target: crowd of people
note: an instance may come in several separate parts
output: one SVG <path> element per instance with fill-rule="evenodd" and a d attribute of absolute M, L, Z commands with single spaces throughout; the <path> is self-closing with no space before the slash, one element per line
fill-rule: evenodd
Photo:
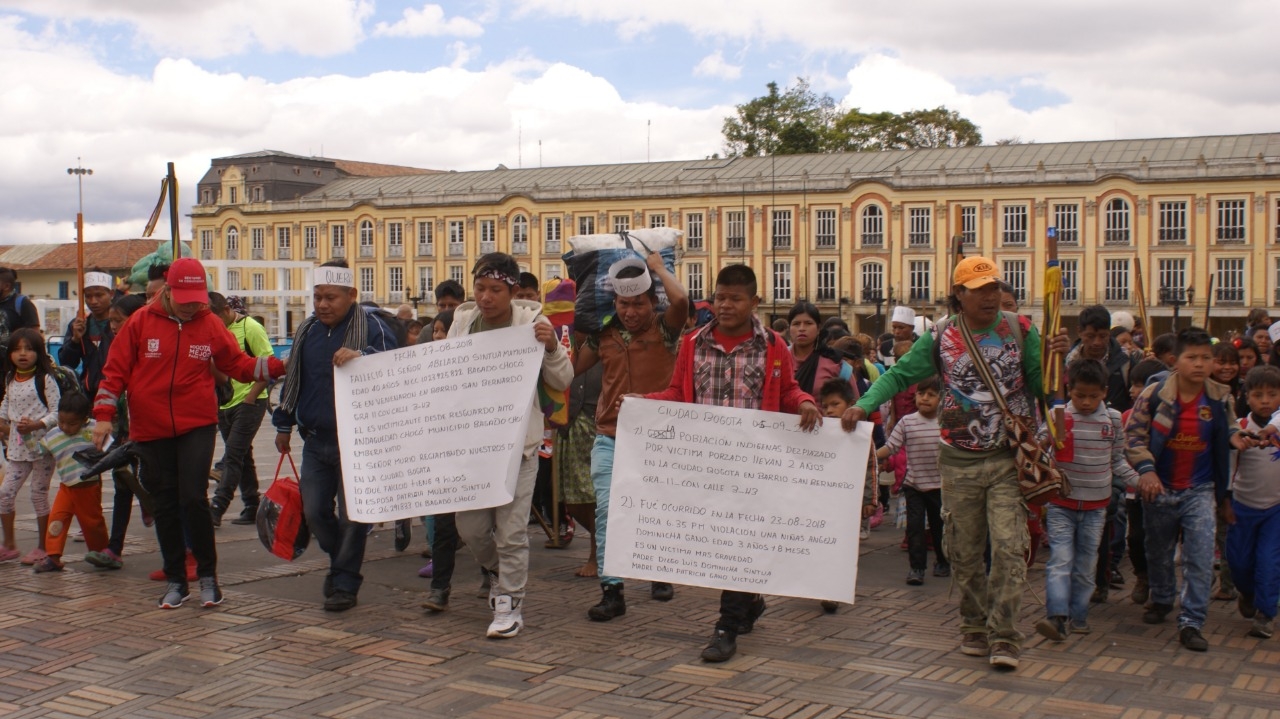
<path fill-rule="evenodd" d="M 953 270 L 951 311 L 934 323 L 899 305 L 892 313 L 892 331 L 878 337 L 858 333 L 803 301 L 770 328 L 760 321 L 757 278 L 748 265 L 727 265 L 716 277 L 710 312 L 700 312 L 658 253 L 616 263 L 608 271 L 614 307 L 601 331 L 574 335 L 572 358 L 542 309 L 540 283 L 507 254 L 490 253 L 474 264 L 470 290 L 452 279 L 435 287 L 436 316 L 421 321 L 407 305 L 394 314 L 358 303 L 354 273 L 341 259 L 315 270 L 314 313 L 297 327 L 287 365 L 275 358 L 265 332 L 238 299 L 207 291 L 205 268 L 187 257 L 156 273 L 144 296 L 115 292 L 109 275 L 93 270 L 85 275 L 85 314 L 69 322 L 56 364 L 47 351 L 32 304 L 14 292 L 14 273 L 0 267 L 0 311 L 5 367 L 0 422 L 8 459 L 0 495 L 1 561 L 19 560 L 40 572 L 58 572 L 73 517 L 82 529 L 89 564 L 107 570 L 121 568 L 124 538 L 137 497 L 144 524 L 154 524 L 163 560 L 161 608 L 180 607 L 197 581 L 202 606 L 221 604 L 215 535 L 238 490 L 243 508 L 234 523 L 253 524 L 261 495 L 252 446 L 270 404 L 269 383 L 282 378 L 272 419 L 278 452 L 290 453 L 295 431 L 302 439 L 300 485 L 307 525 L 330 563 L 323 582 L 323 609 L 338 613 L 357 606 L 368 527 L 347 515 L 332 368 L 395 347 L 529 324 L 543 348 L 540 382 L 571 397 L 571 420 L 561 429 L 546 426 L 534 397 L 513 499 L 504 506 L 426 517 L 429 562 L 419 573 L 431 581 L 422 606 L 431 614 L 449 610 L 457 551 L 473 554 L 493 617 L 485 635 L 498 640 L 520 634 L 528 573 L 530 519 L 557 515 L 589 536 L 593 550 L 577 575 L 599 579 L 599 600 L 585 608 L 588 620 L 605 623 L 627 612 L 624 583 L 605 563 L 617 422 L 626 397 L 789 413 L 805 431 L 827 419 L 849 432 L 870 421 L 878 460 L 861 497 L 861 536 L 883 521 L 896 498 L 905 536 L 907 586 L 922 585 L 928 575 L 953 583 L 959 594 L 959 650 L 1003 669 L 1017 668 L 1025 636 L 1018 625 L 1029 565 L 1045 544 L 1045 614 L 1034 631 L 1054 642 L 1090 632 L 1089 609 L 1129 583 L 1143 622 L 1160 625 L 1177 608 L 1177 640 L 1190 651 L 1207 651 L 1204 626 L 1210 600 L 1234 600 L 1253 637 L 1271 637 L 1280 594 L 1280 353 L 1272 350 L 1280 329 L 1262 309 L 1251 313 L 1245 331 L 1216 338 L 1195 326 L 1156 336 L 1130 314 L 1092 305 L 1080 311 L 1074 343 L 1066 331 L 1042 338 L 989 258 L 963 258 Z M 1065 490 L 1042 506 L 1024 501 L 1012 440 L 1020 425 L 1033 428 L 1067 480 Z M 726 662 L 767 609 L 765 596 L 724 590 L 704 661 Z M 128 443 L 132 460 L 111 468 L 116 493 L 109 527 L 101 505 L 101 475 L 86 475 L 82 454 L 98 457 L 113 443 Z M 24 555 L 14 541 L 15 496 L 28 483 L 38 525 L 38 545 Z M 653 581 L 649 598 L 669 602 L 677 588 Z M 396 547 L 408 546 L 411 522 L 397 522 Z M 1060 367 L 1065 386 L 1054 387 L 1046 367 Z M 215 436 L 220 432 L 226 452 L 214 467 Z M 558 477 L 550 472 L 549 452 L 560 453 Z M 51 507 L 48 496 L 54 475 L 60 484 Z M 1049 421 L 1056 397 L 1063 421 Z"/>

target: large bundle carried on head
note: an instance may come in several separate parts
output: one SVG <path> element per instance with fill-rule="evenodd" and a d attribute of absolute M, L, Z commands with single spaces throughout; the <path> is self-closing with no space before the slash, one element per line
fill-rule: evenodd
<path fill-rule="evenodd" d="M 568 241 L 572 249 L 564 257 L 569 274 L 577 287 L 574 321 L 576 331 L 591 333 L 601 330 L 614 312 L 614 292 L 609 276 L 610 267 L 616 262 L 629 258 L 643 258 L 652 251 L 659 253 L 666 268 L 674 274 L 677 244 L 683 232 L 667 227 L 635 230 L 609 234 L 571 236 Z M 664 311 L 667 305 L 666 293 L 660 282 L 654 277 L 659 311 Z"/>

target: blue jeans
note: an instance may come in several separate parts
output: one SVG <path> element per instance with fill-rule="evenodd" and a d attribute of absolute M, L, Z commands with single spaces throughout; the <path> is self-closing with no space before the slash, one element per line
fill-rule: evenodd
<path fill-rule="evenodd" d="M 1152 602 L 1172 607 L 1177 592 L 1174 559 L 1180 529 L 1182 533 L 1182 555 L 1183 587 L 1180 598 L 1179 627 L 1203 628 L 1213 576 L 1214 544 L 1216 523 L 1214 485 L 1208 484 L 1174 492 L 1167 489 L 1152 501 L 1143 502 L 1149 582 Z"/>
<path fill-rule="evenodd" d="M 1068 617 L 1073 625 L 1086 625 L 1091 596 L 1095 588 L 1095 571 L 1102 532 L 1106 522 L 1106 508 L 1080 511 L 1052 504 L 1046 507 L 1046 526 L 1051 553 L 1046 568 L 1046 608 L 1049 617 Z"/>
<path fill-rule="evenodd" d="M 300 482 L 304 513 L 309 529 L 322 550 L 330 556 L 330 575 L 334 589 L 357 594 L 362 584 L 361 570 L 367 537 L 367 525 L 349 520 L 347 515 L 339 447 L 336 435 L 316 434 L 305 435 Z"/>
<path fill-rule="evenodd" d="M 592 448 L 591 457 L 591 476 L 596 495 L 595 537 L 597 546 L 597 561 L 600 583 L 606 585 L 614 585 L 622 583 L 621 578 L 605 575 L 605 545 L 607 533 L 609 499 L 614 458 L 615 438 L 604 435 L 597 435 Z"/>

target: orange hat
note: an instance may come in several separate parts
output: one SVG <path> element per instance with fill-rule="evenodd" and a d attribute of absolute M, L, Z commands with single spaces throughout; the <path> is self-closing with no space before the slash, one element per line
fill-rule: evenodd
<path fill-rule="evenodd" d="M 976 289 L 1000 281 L 1000 275 L 993 261 L 986 257 L 967 257 L 957 264 L 953 277 L 953 285 L 961 285 L 968 289 Z"/>

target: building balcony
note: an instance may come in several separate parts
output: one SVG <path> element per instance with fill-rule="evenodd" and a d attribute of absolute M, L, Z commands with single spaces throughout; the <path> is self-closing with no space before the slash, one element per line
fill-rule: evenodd
<path fill-rule="evenodd" d="M 261 248 L 256 248 L 252 250 L 251 260 L 265 260 L 265 250 Z"/>
<path fill-rule="evenodd" d="M 927 248 L 931 246 L 931 235 L 927 233 L 910 233 L 908 237 L 908 245 L 912 248 Z"/>
<path fill-rule="evenodd" d="M 1219 227 L 1216 231 L 1216 239 L 1219 244 L 1241 244 L 1247 241 L 1245 228 L 1241 227 Z"/>
<path fill-rule="evenodd" d="M 238 248 L 228 248 L 226 252 L 226 259 L 231 260 L 237 260 L 239 255 Z"/>
<path fill-rule="evenodd" d="M 1131 244 L 1130 233 L 1127 229 L 1114 229 L 1110 230 L 1104 230 L 1104 246 L 1128 246 Z"/>
<path fill-rule="evenodd" d="M 1169 228 L 1158 230 L 1157 241 L 1163 245 L 1185 245 L 1187 242 L 1187 232 L 1185 228 Z"/>
<path fill-rule="evenodd" d="M 529 246 L 527 241 L 523 242 L 512 242 L 512 255 L 529 255 Z"/>
<path fill-rule="evenodd" d="M 291 248 L 286 247 L 282 247 L 277 249 L 277 260 L 290 260 L 292 256 Z"/>
<path fill-rule="evenodd" d="M 479 250 L 481 254 L 487 254 L 496 252 L 496 242 L 491 240 L 487 241 L 481 241 L 479 244 Z"/>
<path fill-rule="evenodd" d="M 200 252 L 200 260 L 213 260 L 213 249 L 202 249 Z"/>
<path fill-rule="evenodd" d="M 430 257 L 434 255 L 434 245 L 431 243 L 418 243 L 416 253 L 418 257 Z"/>
<path fill-rule="evenodd" d="M 390 245 L 388 248 L 388 257 L 393 258 L 402 258 L 404 255 L 404 249 L 403 245 Z"/>
<path fill-rule="evenodd" d="M 790 237 L 775 237 L 772 241 L 772 248 L 776 250 L 790 250 L 792 247 L 792 242 Z"/>
<path fill-rule="evenodd" d="M 388 298 L 390 304 L 399 304 L 404 302 L 405 295 L 404 291 L 390 291 Z"/>
<path fill-rule="evenodd" d="M 308 247 L 304 249 L 304 259 L 318 259 L 318 247 Z"/>
<path fill-rule="evenodd" d="M 1215 290 L 1215 299 L 1218 304 L 1229 305 L 1240 305 L 1244 304 L 1245 298 L 1245 292 L 1243 288 L 1219 288 Z"/>
<path fill-rule="evenodd" d="M 345 249 L 345 245 L 336 245 L 331 248 L 331 256 L 334 258 L 344 258 L 346 255 Z"/>
<path fill-rule="evenodd" d="M 374 250 L 375 248 L 371 245 L 362 245 L 359 249 L 359 258 L 373 258 L 375 254 Z"/>
<path fill-rule="evenodd" d="M 1069 230 L 1058 229 L 1057 241 L 1059 246 L 1075 246 L 1079 245 L 1079 235 L 1078 231 L 1073 229 Z"/>
<path fill-rule="evenodd" d="M 726 240 L 726 250 L 732 252 L 745 252 L 745 237 L 728 237 Z"/>
<path fill-rule="evenodd" d="M 360 302 L 370 301 L 374 301 L 374 292 L 370 291 L 360 291 Z"/>
<path fill-rule="evenodd" d="M 879 249 L 884 246 L 884 239 L 882 233 L 866 233 L 862 235 L 862 247 Z"/>
<path fill-rule="evenodd" d="M 461 243 L 450 243 L 448 247 L 448 256 L 453 257 L 461 257 L 465 255 L 465 246 Z"/>

